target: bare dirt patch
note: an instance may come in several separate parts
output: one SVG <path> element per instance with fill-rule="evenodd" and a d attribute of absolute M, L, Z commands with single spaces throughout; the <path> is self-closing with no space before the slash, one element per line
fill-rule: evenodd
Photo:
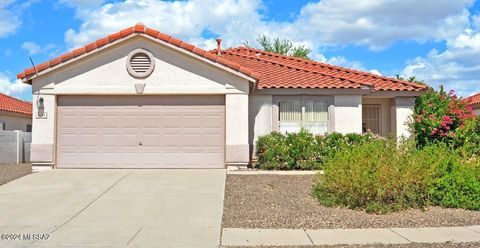
<path fill-rule="evenodd" d="M 2 185 L 11 181 L 32 173 L 32 168 L 31 164 L 27 163 L 29 164 L 0 164 L 0 185 Z"/>
<path fill-rule="evenodd" d="M 310 194 L 314 175 L 227 175 L 223 220 L 223 228 L 300 228 L 317 229 L 332 228 L 378 228 L 401 227 L 430 227 L 476 225 L 480 225 L 480 211 L 472 211 L 460 209 L 447 209 L 439 207 L 431 207 L 425 211 L 419 210 L 408 210 L 384 215 L 370 214 L 361 211 L 321 206 Z"/>

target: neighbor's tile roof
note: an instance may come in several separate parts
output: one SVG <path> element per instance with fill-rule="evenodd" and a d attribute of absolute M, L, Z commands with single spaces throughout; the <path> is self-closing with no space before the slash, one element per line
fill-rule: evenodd
<path fill-rule="evenodd" d="M 469 105 L 480 104 L 480 93 L 478 93 L 476 94 L 471 96 L 464 99 L 462 100 Z"/>
<path fill-rule="evenodd" d="M 232 69 L 240 72 L 255 79 L 258 79 L 259 75 L 251 69 L 229 60 L 211 53 L 163 33 L 147 27 L 142 24 L 137 24 L 136 26 L 130 27 L 100 39 L 87 45 L 64 54 L 47 62 L 39 64 L 34 68 L 32 67 L 25 70 L 17 75 L 17 79 L 24 79 L 28 76 L 35 74 L 37 72 L 43 71 L 50 68 L 61 66 L 61 64 L 84 54 L 92 52 L 108 44 L 128 36 L 134 33 L 141 34 L 145 34 L 171 44 L 188 51 Z"/>
<path fill-rule="evenodd" d="M 0 109 L 1 111 L 5 111 L 23 114 L 26 114 L 31 115 L 32 113 L 32 103 L 20 100 L 4 94 L 0 93 Z"/>
<path fill-rule="evenodd" d="M 254 71 L 261 74 L 258 84 L 258 88 L 359 88 L 363 85 L 372 87 L 376 91 L 421 91 L 426 89 L 425 85 L 413 83 L 346 68 L 294 57 L 281 55 L 256 49 L 243 47 L 222 50 L 222 54 L 225 58 L 254 69 Z M 217 50 L 211 50 L 213 54 Z"/>

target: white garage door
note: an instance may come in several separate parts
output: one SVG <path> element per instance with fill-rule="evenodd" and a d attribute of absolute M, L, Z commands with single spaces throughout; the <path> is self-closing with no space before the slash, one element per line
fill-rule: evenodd
<path fill-rule="evenodd" d="M 58 100 L 57 125 L 57 152 L 56 163 L 58 168 L 224 168 L 225 120 L 224 96 L 59 96 Z"/>

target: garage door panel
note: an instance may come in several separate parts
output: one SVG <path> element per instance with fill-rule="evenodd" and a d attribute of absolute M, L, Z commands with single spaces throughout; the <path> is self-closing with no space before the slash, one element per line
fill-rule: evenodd
<path fill-rule="evenodd" d="M 62 168 L 224 168 L 225 117 L 224 96 L 218 96 L 118 96 L 61 96 L 58 100 L 57 147 L 57 167 Z"/>

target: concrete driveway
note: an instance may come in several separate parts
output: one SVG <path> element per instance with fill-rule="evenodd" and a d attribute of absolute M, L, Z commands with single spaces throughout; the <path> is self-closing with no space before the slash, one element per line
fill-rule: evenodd
<path fill-rule="evenodd" d="M 54 170 L 30 175 L 9 183 L 0 187 L 0 247 L 219 247 L 226 170 Z M 47 238 L 47 240 L 34 240 Z"/>

